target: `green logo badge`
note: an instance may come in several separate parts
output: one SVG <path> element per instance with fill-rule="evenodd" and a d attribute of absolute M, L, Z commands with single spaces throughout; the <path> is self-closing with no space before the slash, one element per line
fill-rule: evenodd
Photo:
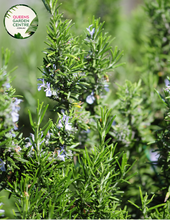
<path fill-rule="evenodd" d="M 4 17 L 4 24 L 5 28 L 9 35 L 10 35 L 15 38 L 20 39 L 24 39 L 29 37 L 33 35 L 37 29 L 38 25 L 38 17 L 36 13 L 33 9 L 26 5 L 20 4 L 19 4 L 11 7 L 6 13 Z"/>

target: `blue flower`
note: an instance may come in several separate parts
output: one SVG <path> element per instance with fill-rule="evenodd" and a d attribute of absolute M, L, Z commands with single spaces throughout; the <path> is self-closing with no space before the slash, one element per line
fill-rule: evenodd
<path fill-rule="evenodd" d="M 65 126 L 65 130 L 69 131 L 73 130 L 72 129 L 71 123 L 68 123 L 69 117 L 70 116 L 66 116 L 62 111 L 63 115 L 63 118 L 59 120 L 59 125 L 58 123 L 57 128 L 61 129 L 63 126 L 63 122 Z"/>
<path fill-rule="evenodd" d="M 5 165 L 2 159 L 0 159 L 1 163 L 0 164 L 0 168 L 2 171 L 6 171 Z"/>
<path fill-rule="evenodd" d="M 44 87 L 46 88 L 46 86 L 44 80 L 45 79 L 37 79 L 42 81 L 42 84 L 38 84 L 38 91 L 42 90 L 40 89 Z"/>
<path fill-rule="evenodd" d="M 86 28 L 89 33 L 92 39 L 93 37 L 94 32 L 95 34 L 95 28 L 91 29 L 93 30 L 91 31 L 90 32 L 90 27 L 94 25 L 91 24 L 89 27 L 89 28 Z"/>
<path fill-rule="evenodd" d="M 93 104 L 95 100 L 94 94 L 93 90 L 92 92 L 88 97 L 87 95 L 86 102 L 89 104 Z"/>
<path fill-rule="evenodd" d="M 0 209 L 0 213 L 1 213 L 5 214 L 5 210 Z M 5 204 L 1 203 L 0 202 L 0 206 L 3 206 Z M 4 215 L 0 214 L 1 217 L 4 217 Z"/>
<path fill-rule="evenodd" d="M 109 92 L 109 86 L 110 85 L 106 84 L 104 86 L 105 91 Z"/>
<path fill-rule="evenodd" d="M 47 82 L 47 87 L 45 91 L 46 91 L 46 97 L 51 97 L 52 95 L 52 93 L 50 87 L 50 83 Z"/>
<path fill-rule="evenodd" d="M 51 139 L 50 138 L 52 134 L 52 132 L 51 134 L 48 130 L 46 137 L 47 139 Z"/>
<path fill-rule="evenodd" d="M 8 89 L 12 86 L 9 85 L 11 84 L 7 82 L 2 85 L 6 87 L 6 89 Z"/>
<path fill-rule="evenodd" d="M 16 137 L 16 135 L 13 129 L 12 129 L 8 132 L 13 136 L 11 137 Z M 14 127 L 15 127 L 15 126 L 14 125 Z"/>
<path fill-rule="evenodd" d="M 45 144 L 48 145 L 49 143 L 50 138 L 52 134 L 51 132 L 50 134 L 49 130 L 45 138 Z"/>
<path fill-rule="evenodd" d="M 29 152 L 28 151 L 28 156 L 31 157 L 32 157 L 34 151 L 35 151 L 33 146 L 32 146 L 31 142 L 29 142 L 24 146 L 27 148 L 31 146 L 31 148 Z"/>
<path fill-rule="evenodd" d="M 91 132 L 91 130 L 89 129 L 85 130 L 82 131 L 82 132 L 87 134 Z"/>
<path fill-rule="evenodd" d="M 71 128 L 72 130 L 71 123 L 68 123 L 69 117 L 70 116 L 67 116 L 65 122 L 65 130 L 69 130 L 70 132 Z"/>
<path fill-rule="evenodd" d="M 47 82 L 47 84 L 45 84 L 44 79 L 37 79 L 42 81 L 42 84 L 38 84 L 38 91 L 42 90 L 41 89 L 41 88 L 45 88 L 46 96 L 47 97 L 51 97 L 52 96 L 52 92 L 50 87 L 50 83 Z"/>
<path fill-rule="evenodd" d="M 160 154 L 154 151 L 152 150 L 154 149 L 150 149 L 150 160 L 154 162 L 154 161 L 158 161 L 160 155 L 158 155 Z"/>
<path fill-rule="evenodd" d="M 57 151 L 58 155 L 57 158 L 61 160 L 65 161 L 65 154 L 62 152 L 61 154 L 61 150 L 59 150 Z"/>
<path fill-rule="evenodd" d="M 165 91 L 166 91 L 170 92 L 170 81 L 167 79 L 164 80 L 166 88 Z"/>
<path fill-rule="evenodd" d="M 53 64 L 53 67 L 56 71 L 56 66 L 57 65 Z"/>
<path fill-rule="evenodd" d="M 169 80 L 167 79 L 165 79 L 164 82 L 165 82 L 165 86 L 168 87 L 170 84 Z"/>
<path fill-rule="evenodd" d="M 19 114 L 17 112 L 13 112 L 11 113 L 12 117 L 12 120 L 14 123 L 18 121 L 19 119 Z"/>
<path fill-rule="evenodd" d="M 61 129 L 63 126 L 61 122 L 61 120 L 59 120 L 59 125 L 58 123 L 57 128 Z"/>
<path fill-rule="evenodd" d="M 116 125 L 116 121 L 114 120 L 112 124 L 112 126 L 115 126 Z"/>
<path fill-rule="evenodd" d="M 30 133 L 31 138 L 27 137 L 26 139 L 25 137 L 25 140 L 29 140 L 28 141 L 25 146 L 27 148 L 31 146 L 31 151 L 30 151 L 28 156 L 30 156 L 33 152 L 34 150 L 35 152 L 34 147 L 36 147 L 36 145 L 35 143 L 33 147 L 33 142 L 34 144 L 35 140 L 34 134 Z M 41 145 L 44 141 L 45 143 L 49 144 L 47 143 L 48 141 L 47 139 L 47 142 L 45 142 L 45 139 L 44 139 L 39 143 Z M 43 136 L 43 131 L 41 134 L 41 139 Z M 41 153 L 43 150 L 44 149 L 41 149 Z"/>
<path fill-rule="evenodd" d="M 14 123 L 18 121 L 19 120 L 19 116 L 18 111 L 20 110 L 20 106 L 19 105 L 22 100 L 17 98 L 15 98 L 15 101 L 11 104 L 12 112 L 11 111 L 12 120 Z M 14 130 L 17 130 L 17 126 L 15 124 L 14 126 Z"/>
<path fill-rule="evenodd" d="M 19 107 L 19 109 L 16 110 L 20 110 L 20 107 L 18 105 L 18 103 L 19 105 L 22 100 L 17 98 L 15 98 L 15 102 L 13 103 L 17 106 L 15 107 Z"/>
<path fill-rule="evenodd" d="M 57 158 L 60 160 L 65 161 L 65 157 L 66 155 L 65 154 L 66 152 L 64 148 L 64 145 L 60 147 L 62 149 L 58 150 L 55 150 L 54 152 L 54 156 L 57 152 Z"/>

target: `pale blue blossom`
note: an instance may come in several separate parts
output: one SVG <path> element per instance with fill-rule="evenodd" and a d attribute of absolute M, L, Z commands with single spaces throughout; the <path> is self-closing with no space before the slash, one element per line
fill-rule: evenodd
<path fill-rule="evenodd" d="M 53 69 L 57 70 L 56 69 L 56 65 L 54 64 L 53 64 Z"/>
<path fill-rule="evenodd" d="M 15 98 L 15 102 L 14 103 L 16 107 L 17 110 L 20 110 L 20 107 L 18 105 L 21 103 L 22 99 Z"/>
<path fill-rule="evenodd" d="M 154 161 L 158 161 L 159 156 L 160 156 L 158 152 L 154 151 L 153 150 L 152 148 L 150 151 L 150 160 L 154 162 Z"/>
<path fill-rule="evenodd" d="M 82 133 L 86 133 L 87 134 L 91 132 L 91 130 L 89 129 L 85 130 L 83 130 Z"/>
<path fill-rule="evenodd" d="M 50 138 L 52 134 L 52 132 L 51 134 L 48 130 L 46 137 L 47 139 L 51 139 Z"/>
<path fill-rule="evenodd" d="M 7 88 L 5 89 L 9 89 L 11 87 L 10 83 L 6 82 L 2 85 L 5 87 Z"/>
<path fill-rule="evenodd" d="M 109 92 L 109 86 L 110 85 L 106 84 L 104 86 L 105 91 Z"/>
<path fill-rule="evenodd" d="M 42 81 L 42 84 L 38 84 L 38 91 L 42 90 L 40 89 L 44 87 L 45 89 L 46 87 L 44 80 L 45 79 L 37 79 Z"/>
<path fill-rule="evenodd" d="M 86 28 L 89 33 L 92 39 L 95 32 L 95 28 L 91 29 L 93 30 L 91 31 L 90 32 L 90 27 L 94 25 L 91 24 L 89 27 L 89 28 Z"/>
<path fill-rule="evenodd" d="M 45 88 L 45 90 L 44 90 L 46 93 L 46 97 L 51 97 L 52 96 L 52 92 L 50 87 L 50 83 L 47 82 L 47 84 L 45 84 L 44 79 L 37 79 L 42 81 L 42 84 L 38 84 L 38 91 L 42 90 L 41 89 L 41 88 Z"/>
<path fill-rule="evenodd" d="M 50 87 L 50 83 L 47 82 L 47 87 L 45 91 L 46 91 L 46 97 L 51 97 L 52 95 L 52 93 Z"/>
<path fill-rule="evenodd" d="M 29 154 L 30 157 L 30 155 L 34 150 L 35 152 L 32 142 L 34 142 L 35 141 L 34 134 L 30 133 L 31 138 L 28 138 L 28 137 L 24 140 L 28 140 L 27 144 L 24 146 L 27 148 L 31 146 L 31 149 L 29 150 L 31 150 Z"/>
<path fill-rule="evenodd" d="M 5 211 L 5 210 L 0 209 L 0 216 L 3 217 L 4 217 Z M 1 203 L 0 202 L 0 206 L 3 206 L 5 204 Z M 3 214 L 4 215 L 1 214 L 2 212 Z"/>
<path fill-rule="evenodd" d="M 2 171 L 6 171 L 5 165 L 2 159 L 0 159 L 0 168 Z"/>
<path fill-rule="evenodd" d="M 65 158 L 66 154 L 65 156 L 66 150 L 65 152 L 64 146 L 61 146 L 61 150 L 57 150 L 57 157 L 60 161 L 61 160 L 65 161 Z"/>
<path fill-rule="evenodd" d="M 11 129 L 9 133 L 13 136 L 11 137 L 16 137 L 16 135 L 13 129 Z"/>
<path fill-rule="evenodd" d="M 63 126 L 61 122 L 61 120 L 59 120 L 59 122 L 57 126 L 58 129 L 61 129 Z"/>
<path fill-rule="evenodd" d="M 168 79 L 166 79 L 164 80 L 166 88 L 165 90 L 169 92 L 170 92 L 170 83 Z"/>
<path fill-rule="evenodd" d="M 14 123 L 18 121 L 19 119 L 19 114 L 17 112 L 13 112 L 11 113 L 12 117 L 12 120 Z"/>
<path fill-rule="evenodd" d="M 15 100 L 12 104 L 12 111 L 18 112 L 20 110 L 20 106 L 19 105 L 22 100 L 17 98 L 15 98 Z"/>
<path fill-rule="evenodd" d="M 31 145 L 31 149 L 29 150 L 31 150 L 28 155 L 29 156 L 31 156 L 31 154 L 34 150 L 34 146 L 33 148 L 32 143 L 30 139 L 31 138 L 27 138 L 24 140 L 28 140 L 27 144 L 24 146 L 27 148 L 29 148 Z"/>
<path fill-rule="evenodd" d="M 67 116 L 65 122 L 65 130 L 69 130 L 70 132 L 71 128 L 72 130 L 71 123 L 68 123 L 69 117 L 70 116 Z"/>
<path fill-rule="evenodd" d="M 115 126 L 116 125 L 116 121 L 114 120 L 112 124 L 112 126 Z"/>
<path fill-rule="evenodd" d="M 34 152 L 32 151 L 35 151 L 36 144 L 35 143 L 33 147 L 33 143 L 35 142 L 35 138 L 34 134 L 30 133 L 31 138 L 28 137 L 24 139 L 27 141 L 27 142 L 25 146 L 27 148 L 31 146 L 31 147 L 30 151 L 29 156 Z M 44 142 L 46 144 L 48 144 L 51 133 L 48 132 L 48 134 L 47 132 L 48 136 L 46 136 L 47 140 L 45 138 L 39 143 L 40 145 Z M 43 132 L 41 132 L 41 139 L 43 136 Z M 41 149 L 41 153 L 44 153 L 43 150 L 44 149 Z"/>
<path fill-rule="evenodd" d="M 59 125 L 58 123 L 57 128 L 61 129 L 63 126 L 64 123 L 65 127 L 64 125 L 65 129 L 65 130 L 69 131 L 73 130 L 72 129 L 71 123 L 68 123 L 69 117 L 70 116 L 66 116 L 63 112 L 63 118 L 59 120 Z"/>
<path fill-rule="evenodd" d="M 168 87 L 170 84 L 169 80 L 167 79 L 165 79 L 164 82 L 165 82 L 165 86 Z"/>
<path fill-rule="evenodd" d="M 89 104 L 93 104 L 95 100 L 94 94 L 93 90 L 92 92 L 88 97 L 87 95 L 86 102 Z"/>
<path fill-rule="evenodd" d="M 45 139 L 45 144 L 48 145 L 49 143 L 50 138 L 52 134 L 52 132 L 51 134 L 48 130 L 48 132 Z"/>
<path fill-rule="evenodd" d="M 12 120 L 15 124 L 19 119 L 19 116 L 18 111 L 20 110 L 20 106 L 19 105 L 22 100 L 17 98 L 16 97 L 14 102 L 12 102 L 11 106 L 12 110 L 11 114 L 12 118 Z M 14 123 L 14 130 L 17 130 L 17 127 Z"/>

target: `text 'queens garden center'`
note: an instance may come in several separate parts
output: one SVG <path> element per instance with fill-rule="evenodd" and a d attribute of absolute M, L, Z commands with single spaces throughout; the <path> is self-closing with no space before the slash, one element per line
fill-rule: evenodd
<path fill-rule="evenodd" d="M 16 15 L 18 16 L 14 15 L 13 18 L 13 26 L 16 27 L 29 26 L 29 15 L 25 15 L 27 16 L 23 15 Z"/>

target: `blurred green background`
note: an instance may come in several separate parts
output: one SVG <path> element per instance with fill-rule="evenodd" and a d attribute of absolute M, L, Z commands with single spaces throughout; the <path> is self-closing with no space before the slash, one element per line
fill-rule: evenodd
<path fill-rule="evenodd" d="M 46 39 L 46 26 L 49 22 L 50 16 L 46 10 L 41 0 L 34 1 L 30 0 L 16 1 L 11 0 L 5 1 L 1 0 L 0 17 L 1 22 L 0 29 L 0 45 L 5 48 L 9 48 L 13 54 L 12 54 L 9 65 L 9 70 L 18 65 L 18 69 L 12 73 L 13 80 L 12 85 L 16 90 L 16 94 L 23 96 L 23 101 L 20 105 L 21 107 L 20 114 L 19 127 L 22 127 L 23 136 L 29 136 L 31 131 L 29 123 L 28 113 L 28 109 L 30 109 L 34 118 L 36 113 L 37 99 L 53 106 L 53 101 L 49 103 L 49 99 L 45 98 L 45 93 L 42 91 L 38 92 L 37 87 L 37 78 L 42 76 L 37 67 L 41 67 L 43 59 L 43 55 L 42 51 L 47 47 L 44 43 Z M 140 76 L 136 67 L 142 65 L 142 55 L 143 45 L 149 25 L 147 21 L 147 17 L 142 7 L 143 1 L 131 0 L 93 0 L 95 1 L 72 0 L 68 1 L 64 0 L 59 0 L 58 3 L 63 3 L 59 11 L 64 13 L 64 18 L 72 19 L 72 22 L 76 24 L 71 29 L 74 35 L 84 35 L 86 29 L 90 24 L 93 14 L 96 18 L 100 17 L 101 21 L 105 21 L 104 30 L 115 39 L 112 43 L 113 48 L 117 45 L 119 49 L 124 51 L 124 56 L 120 61 L 127 63 L 113 72 L 109 73 L 110 83 L 110 87 L 112 90 L 114 95 L 117 88 L 115 82 L 122 84 L 124 83 L 125 79 L 129 79 L 133 81 L 139 80 Z M 34 9 L 38 15 L 39 22 L 37 31 L 30 38 L 24 39 L 16 39 L 10 36 L 6 31 L 3 24 L 3 19 L 6 12 L 10 7 L 16 4 L 22 4 L 20 3 L 28 5 Z M 49 117 L 55 119 L 55 115 L 48 110 L 47 118 Z"/>

